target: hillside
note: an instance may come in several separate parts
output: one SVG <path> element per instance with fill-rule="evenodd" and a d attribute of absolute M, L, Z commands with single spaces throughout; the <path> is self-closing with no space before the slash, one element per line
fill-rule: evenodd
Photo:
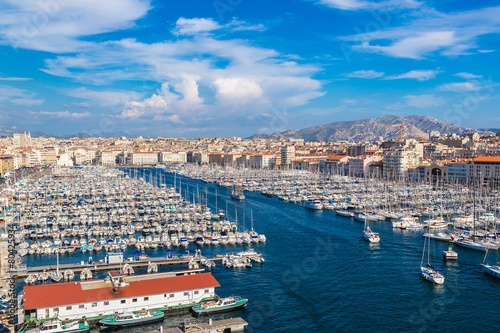
<path fill-rule="evenodd" d="M 299 130 L 285 130 L 270 134 L 260 134 L 252 136 L 252 138 L 271 138 L 276 139 L 297 138 L 301 138 L 307 141 L 336 141 L 340 140 L 361 141 L 369 141 L 378 140 L 381 136 L 384 140 L 393 139 L 399 139 L 400 133 L 400 126 L 404 124 L 403 131 L 404 138 L 428 139 L 431 131 L 437 131 L 443 134 L 461 134 L 465 132 L 473 131 L 473 129 L 458 126 L 450 123 L 444 122 L 428 116 L 422 116 L 412 115 L 406 117 L 390 116 L 352 121 L 344 121 L 311 127 Z"/>

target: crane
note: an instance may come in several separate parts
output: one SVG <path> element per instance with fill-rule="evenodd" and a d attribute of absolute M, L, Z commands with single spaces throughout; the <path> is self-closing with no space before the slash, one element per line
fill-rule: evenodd
<path fill-rule="evenodd" d="M 396 126 L 400 128 L 400 140 L 398 141 L 402 142 L 403 140 L 403 128 L 405 127 L 409 128 L 410 127 L 409 125 L 399 124 L 375 124 L 374 126 L 392 127 Z"/>

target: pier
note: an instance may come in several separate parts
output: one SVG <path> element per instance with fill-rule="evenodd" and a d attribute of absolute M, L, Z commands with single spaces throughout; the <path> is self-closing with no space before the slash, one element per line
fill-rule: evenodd
<path fill-rule="evenodd" d="M 59 264 L 59 271 L 72 270 L 75 274 L 79 273 L 86 268 L 96 272 L 117 270 L 119 271 L 126 263 L 134 269 L 139 268 L 146 268 L 153 263 L 160 266 L 188 265 L 191 260 L 195 260 L 198 264 L 203 259 L 208 259 L 215 262 L 222 261 L 222 257 L 207 258 L 201 257 L 183 257 L 179 258 L 157 257 L 151 257 L 146 260 L 134 261 L 125 261 L 122 263 L 114 263 L 110 264 L 105 262 L 94 262 L 90 264 L 87 262 L 81 263 Z M 46 266 L 28 267 L 28 268 L 17 270 L 10 270 L 10 275 L 15 275 L 19 278 L 24 278 L 31 274 L 38 274 L 46 271 L 48 272 L 57 270 L 57 265 L 48 265 Z"/>
<path fill-rule="evenodd" d="M 195 320 L 191 321 L 186 321 L 184 324 L 183 329 L 177 327 L 169 328 L 146 332 L 147 333 L 183 333 L 187 332 L 194 333 L 224 332 L 243 331 L 248 324 L 246 321 L 239 317 L 235 318 L 226 319 L 218 320 L 213 320 L 209 319 L 205 324 Z"/>

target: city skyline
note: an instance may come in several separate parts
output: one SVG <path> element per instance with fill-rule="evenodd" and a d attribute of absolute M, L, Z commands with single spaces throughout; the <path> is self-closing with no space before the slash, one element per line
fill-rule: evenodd
<path fill-rule="evenodd" d="M 495 103 L 498 97 L 496 43 L 500 26 L 500 7 L 491 7 L 488 2 L 453 1 L 439 4 L 413 1 L 300 0 L 274 2 L 233 0 L 199 1 L 184 3 L 130 0 L 101 2 L 51 0 L 45 1 L 4 2 L 0 15 L 0 43 L 4 61 L 0 66 L 0 120 L 2 125 L 59 135 L 86 133 L 97 136 L 123 135 L 153 137 L 162 135 L 175 137 L 238 136 L 247 137 L 256 133 L 270 133 L 285 129 L 298 129 L 339 121 L 363 119 L 391 115 L 403 116 L 419 114 L 470 128 L 499 127 Z"/>

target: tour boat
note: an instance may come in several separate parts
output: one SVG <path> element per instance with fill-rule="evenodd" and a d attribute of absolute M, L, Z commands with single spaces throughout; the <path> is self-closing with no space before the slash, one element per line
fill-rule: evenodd
<path fill-rule="evenodd" d="M 243 298 L 236 296 L 232 297 L 220 298 L 219 300 L 215 300 L 203 302 L 196 306 L 192 308 L 193 313 L 198 316 L 229 311 L 246 306 L 248 299 Z"/>
<path fill-rule="evenodd" d="M 67 322 L 69 323 L 63 324 L 60 320 L 56 319 L 55 320 L 47 321 L 43 323 L 40 327 L 32 329 L 26 331 L 22 331 L 19 333 L 37 333 L 41 332 L 46 333 L 85 333 L 90 332 L 90 327 L 87 322 L 81 323 L 77 321 Z"/>
<path fill-rule="evenodd" d="M 160 311 L 156 311 L 150 310 L 148 311 L 145 310 L 137 312 L 131 312 L 123 313 L 100 320 L 99 323 L 100 325 L 110 327 L 127 327 L 145 324 L 163 321 L 164 319 L 164 313 Z"/>

